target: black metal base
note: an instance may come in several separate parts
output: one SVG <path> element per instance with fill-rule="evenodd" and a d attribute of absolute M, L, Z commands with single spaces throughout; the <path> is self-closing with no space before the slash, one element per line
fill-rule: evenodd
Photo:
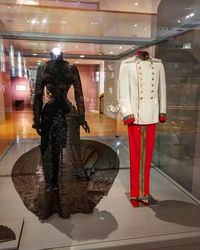
<path fill-rule="evenodd" d="M 156 200 L 150 195 L 143 197 L 130 197 L 130 201 L 133 207 L 141 207 L 150 206 L 154 206 L 159 204 L 157 200 Z"/>

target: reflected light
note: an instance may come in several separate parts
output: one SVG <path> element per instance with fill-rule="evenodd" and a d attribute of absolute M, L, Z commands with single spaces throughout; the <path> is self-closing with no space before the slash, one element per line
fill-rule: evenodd
<path fill-rule="evenodd" d="M 192 44 L 190 43 L 187 43 L 183 44 L 182 50 L 183 49 L 192 49 Z"/>
<path fill-rule="evenodd" d="M 43 24 L 46 24 L 47 22 L 47 18 L 44 18 L 42 21 Z"/>
<path fill-rule="evenodd" d="M 194 16 L 194 13 L 192 13 L 188 15 L 187 14 L 186 19 L 190 18 Z"/>
<path fill-rule="evenodd" d="M 17 0 L 17 4 L 21 4 L 32 5 L 39 5 L 39 0 Z"/>
<path fill-rule="evenodd" d="M 22 77 L 22 61 L 21 54 L 18 50 L 17 56 L 17 60 L 18 70 L 18 76 L 21 77 Z"/>
<path fill-rule="evenodd" d="M 36 19 L 32 19 L 31 22 L 31 24 L 35 24 L 36 23 Z"/>
<path fill-rule="evenodd" d="M 60 55 L 61 51 L 60 48 L 59 48 L 56 47 L 52 49 L 52 53 L 57 56 Z"/>

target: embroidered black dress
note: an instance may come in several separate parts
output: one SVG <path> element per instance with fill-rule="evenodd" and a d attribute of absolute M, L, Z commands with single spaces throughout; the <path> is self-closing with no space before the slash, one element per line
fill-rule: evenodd
<path fill-rule="evenodd" d="M 85 111 L 81 82 L 78 70 L 75 65 L 71 65 L 60 56 L 55 60 L 51 60 L 38 67 L 36 79 L 35 92 L 33 108 L 33 126 L 41 136 L 41 149 L 43 169 L 46 183 L 46 189 L 50 189 L 58 186 L 58 180 L 60 165 L 60 157 L 63 147 L 67 146 L 69 153 L 74 155 L 73 160 L 74 167 L 77 173 L 83 169 L 80 151 L 80 124 L 88 133 L 89 129 L 84 115 Z M 68 89 L 73 85 L 76 104 L 76 107 L 71 104 L 67 98 Z M 47 100 L 43 100 L 46 92 Z M 64 168 L 63 170 L 62 169 L 64 175 Z"/>

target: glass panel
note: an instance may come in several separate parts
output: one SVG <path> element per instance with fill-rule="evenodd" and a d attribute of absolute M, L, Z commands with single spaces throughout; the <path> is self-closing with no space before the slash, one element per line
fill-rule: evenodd
<path fill-rule="evenodd" d="M 166 124 L 159 126 L 158 131 L 157 143 L 155 153 L 154 163 L 175 180 L 189 191 L 194 193 L 199 199 L 200 195 L 199 182 L 193 178 L 200 178 L 199 163 L 197 163 L 199 153 L 197 153 L 199 132 L 200 120 L 199 112 L 200 108 L 199 104 L 200 98 L 200 55 L 199 43 L 200 33 L 199 29 L 193 29 L 193 30 L 169 41 L 156 46 L 156 57 L 161 58 L 165 66 L 167 85 L 167 95 L 168 105 L 167 116 L 168 120 Z M 189 43 L 191 46 L 184 46 Z"/>
<path fill-rule="evenodd" d="M 59 42 L 34 41 L 24 40 L 7 40 L 6 38 L 5 42 L 13 46 L 15 50 L 22 51 L 24 56 L 35 57 L 39 55 L 45 55 L 46 53 L 47 57 L 54 47 L 58 47 L 64 54 L 81 55 L 79 54 L 90 55 L 106 55 L 110 56 L 114 55 L 118 55 L 129 49 L 130 49 L 134 46 L 126 45 L 118 45 L 102 44 L 80 43 L 76 43 L 62 42 L 62 40 Z"/>
<path fill-rule="evenodd" d="M 11 5 L 4 3 L 6 4 L 1 4 L 0 13 L 2 24 L 0 28 L 1 31 L 26 32 L 39 33 L 37 32 L 52 34 L 62 34 L 84 36 L 103 36 L 122 37 L 151 38 L 152 31 L 155 27 L 155 22 L 152 20 L 156 20 L 156 15 L 146 14 L 139 14 L 121 13 L 98 11 L 86 11 L 74 10 L 59 8 L 52 8 L 37 6 L 15 5 Z"/>

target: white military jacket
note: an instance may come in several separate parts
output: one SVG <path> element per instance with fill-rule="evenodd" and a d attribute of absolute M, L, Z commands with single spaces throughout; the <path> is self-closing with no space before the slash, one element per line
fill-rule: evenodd
<path fill-rule="evenodd" d="M 159 122 L 159 114 L 166 113 L 166 86 L 165 73 L 163 65 L 161 60 L 155 58 L 151 58 L 147 60 L 142 60 L 135 56 L 126 60 L 122 61 L 120 68 L 118 83 L 118 101 L 120 105 L 122 115 L 124 120 L 128 117 L 133 117 L 133 114 L 135 119 L 134 124 L 151 124 Z"/>

